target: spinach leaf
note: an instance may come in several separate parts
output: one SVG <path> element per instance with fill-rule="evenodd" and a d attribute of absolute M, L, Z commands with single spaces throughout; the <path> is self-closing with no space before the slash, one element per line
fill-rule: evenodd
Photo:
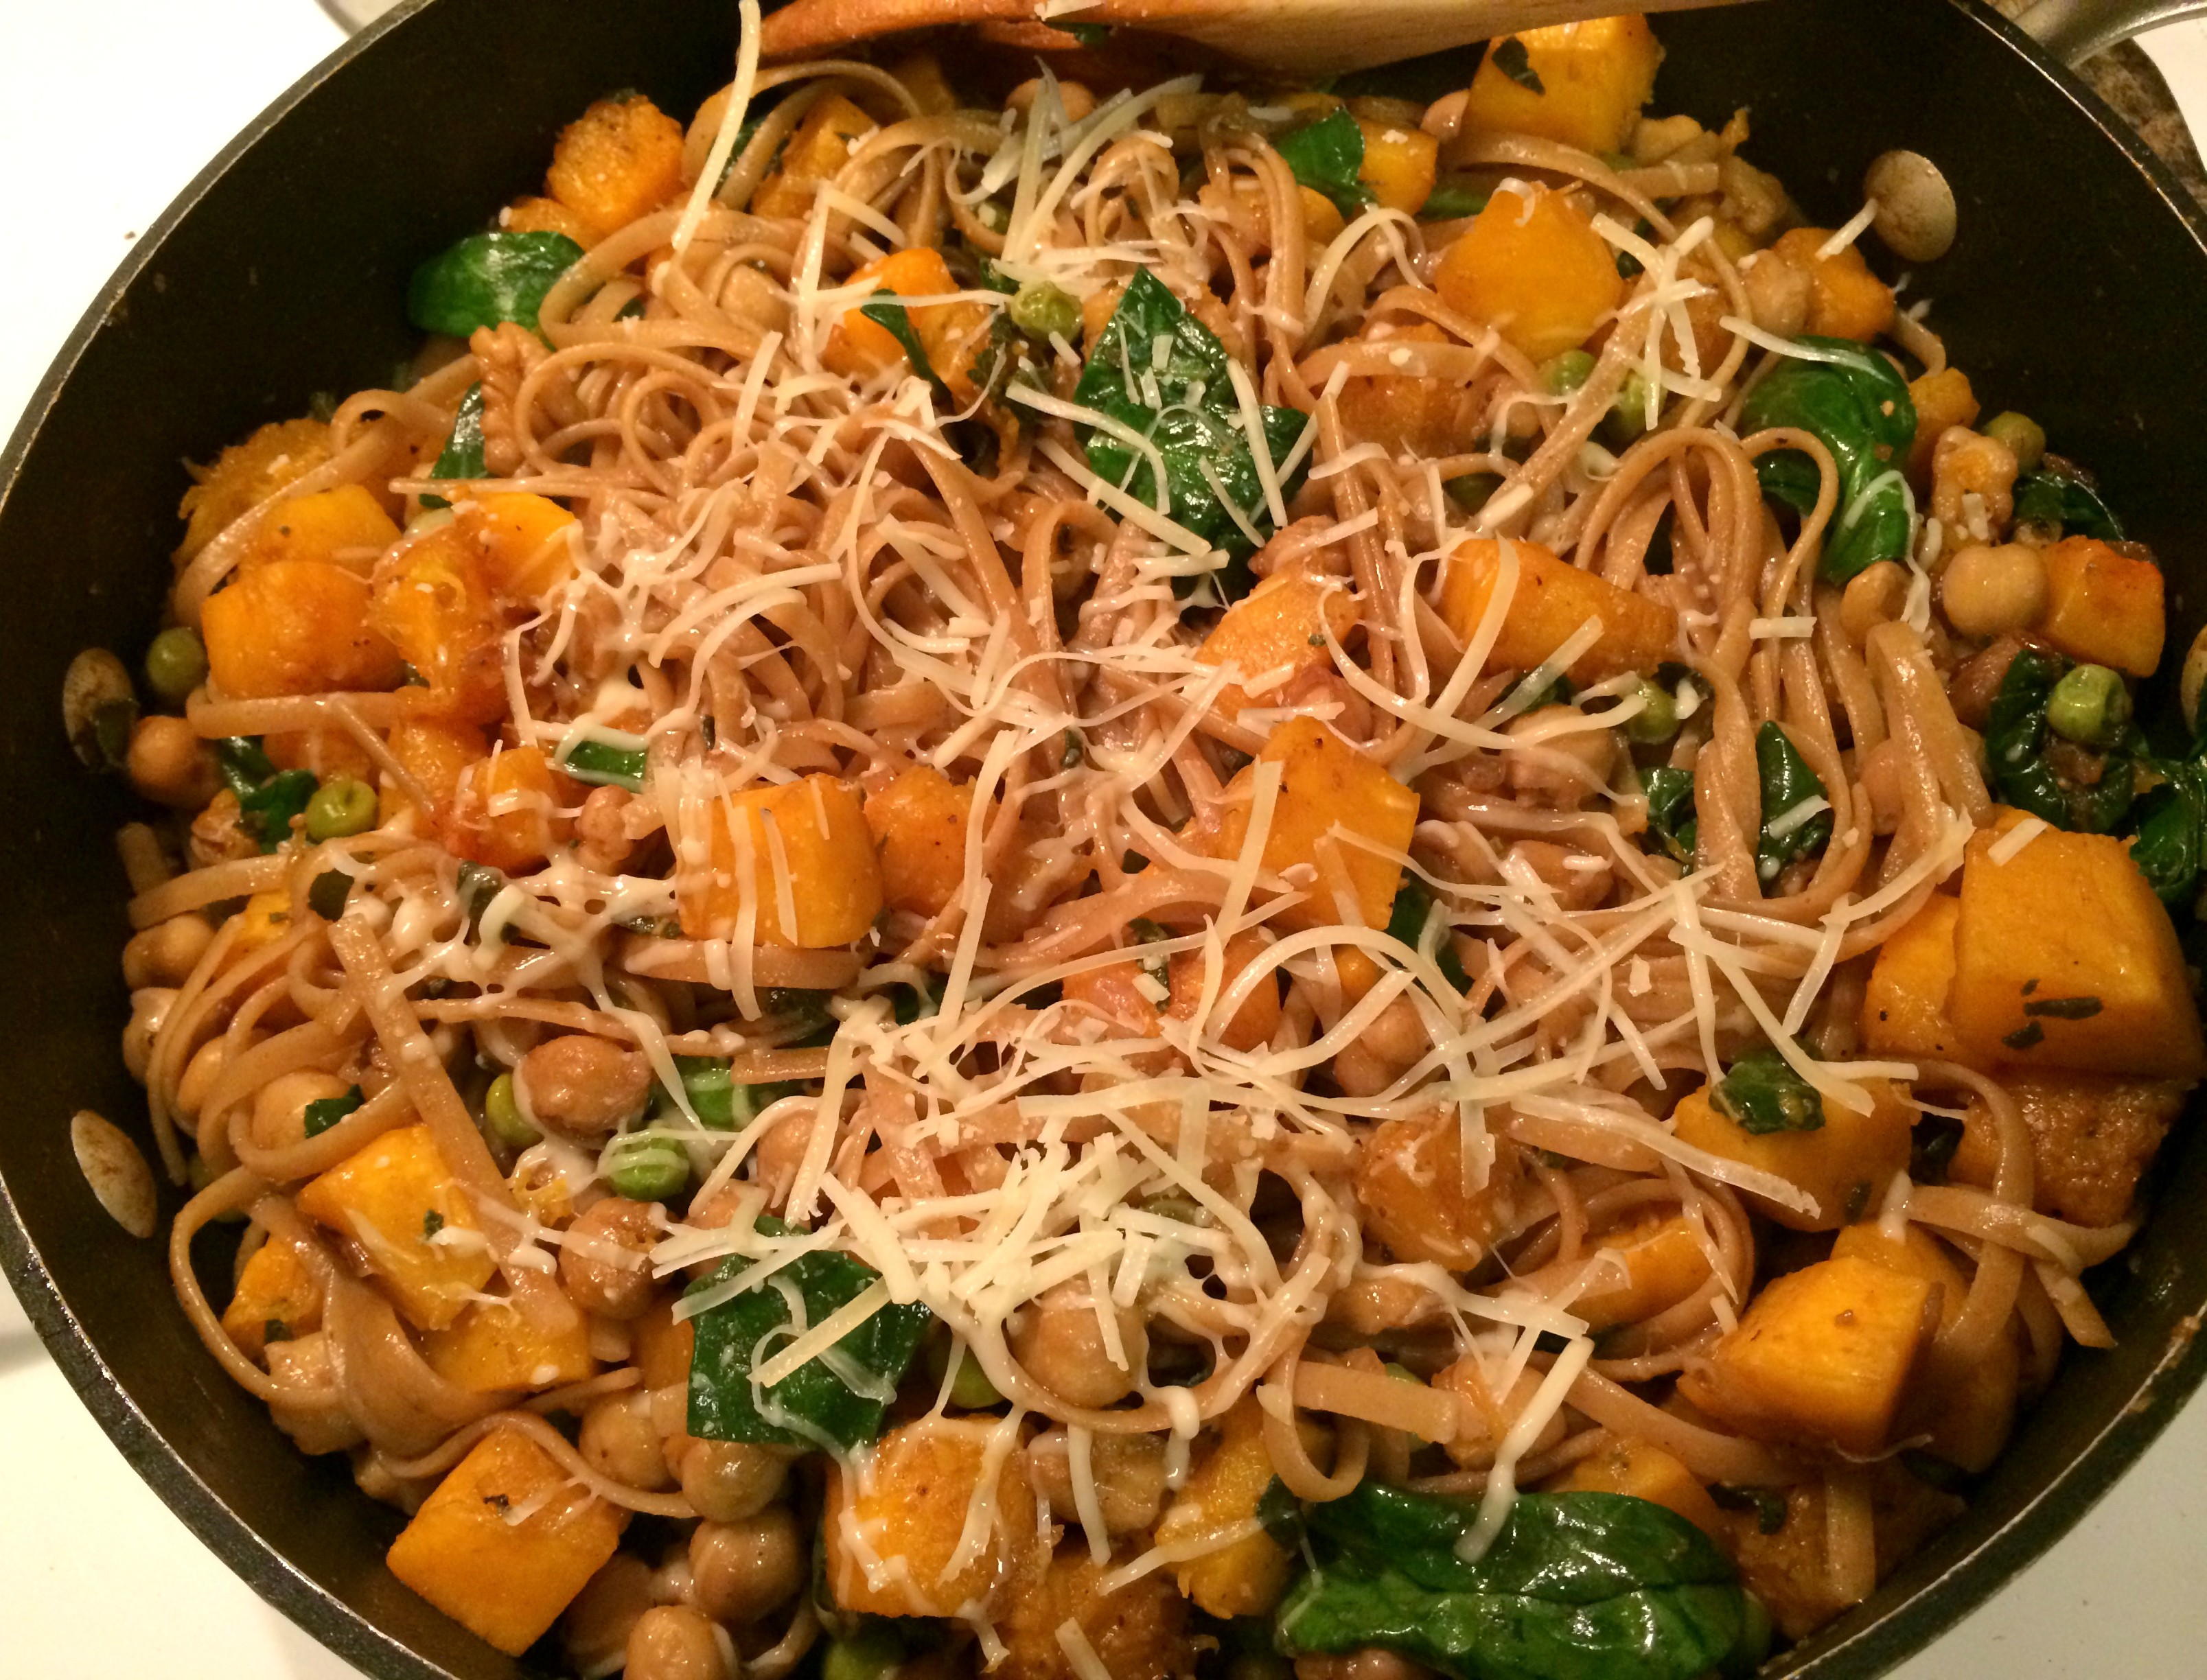
<path fill-rule="evenodd" d="M 311 1101 L 303 1106 L 303 1135 L 311 1139 L 329 1129 L 362 1105 L 364 1095 L 361 1086 L 355 1085 L 340 1096 Z"/>
<path fill-rule="evenodd" d="M 763 1282 L 696 1315 L 694 1350 L 689 1381 L 687 1428 L 700 1438 L 816 1447 L 843 1454 L 878 1438 L 885 1410 L 930 1323 L 932 1313 L 919 1303 L 890 1305 L 770 1389 L 756 1386 L 752 1373 L 757 1364 L 792 1339 L 792 1293 L 802 1301 L 804 1324 L 816 1325 L 880 1279 L 875 1270 L 839 1251 L 817 1251 L 803 1256 Z M 693 1294 L 739 1273 L 750 1262 L 731 1256 L 715 1272 L 685 1292 Z M 792 1235 L 795 1228 L 763 1218 L 758 1229 L 776 1235 Z"/>
<path fill-rule="evenodd" d="M 1458 219 L 1476 215 L 1485 209 L 1490 195 L 1474 184 L 1460 180 L 1438 181 L 1416 213 L 1419 220 Z"/>
<path fill-rule="evenodd" d="M 1812 433 L 1830 449 L 1839 472 L 1839 501 L 1825 540 L 1819 576 L 1840 584 L 1878 561 L 1901 559 L 1909 548 L 1911 505 L 1902 469 L 1917 428 L 1916 411 L 1905 380 L 1882 355 L 1848 340 L 1812 336 L 1797 341 L 1834 358 L 1816 362 L 1787 357 L 1749 394 L 1742 412 L 1741 434 L 1789 426 Z M 1757 474 L 1766 494 L 1804 515 L 1814 507 L 1819 478 L 1805 454 L 1781 450 L 1758 457 Z"/>
<path fill-rule="evenodd" d="M 1778 723 L 1767 720 L 1758 729 L 1755 744 L 1761 816 L 1756 853 L 1758 879 L 1766 886 L 1775 880 L 1785 866 L 1796 859 L 1819 852 L 1828 843 L 1833 829 L 1833 816 L 1828 808 L 1803 821 L 1787 822 L 1786 816 L 1809 800 L 1824 798 L 1825 788 Z"/>
<path fill-rule="evenodd" d="M 1746 1131 L 1761 1136 L 1780 1132 L 1808 1132 L 1821 1129 L 1824 1123 L 1821 1100 L 1813 1086 L 1802 1078 L 1772 1046 L 1763 1045 L 1740 1055 L 1711 1091 L 1711 1107 Z"/>
<path fill-rule="evenodd" d="M 1390 936 L 1415 949 L 1424 949 L 1423 942 L 1437 913 L 1436 900 L 1422 881 L 1415 876 L 1407 876 L 1393 902 L 1387 931 Z M 1468 992 L 1469 983 L 1450 936 L 1450 925 L 1444 918 L 1430 954 L 1447 982 L 1460 993 Z"/>
<path fill-rule="evenodd" d="M 1703 1534 L 1663 1507 L 1624 1495 L 1579 1492 L 1521 1494 L 1498 1539 L 1476 1564 L 1458 1558 L 1455 1544 L 1476 1520 L 1475 1503 L 1424 1496 L 1367 1480 L 1345 1498 L 1308 1507 L 1303 1517 L 1318 1566 L 1293 1588 L 1275 1617 L 1275 1644 L 1284 1654 L 1345 1653 L 1372 1646 L 1397 1652 L 1462 1680 L 1690 1680 L 1741 1656 L 1751 1660 L 1752 1616 L 1731 1564 Z"/>
<path fill-rule="evenodd" d="M 410 281 L 407 306 L 408 320 L 419 330 L 465 338 L 478 328 L 513 321 L 538 331 L 538 311 L 545 295 L 565 272 L 583 255 L 583 248 L 566 236 L 552 231 L 486 232 L 469 236 L 416 267 Z"/>
<path fill-rule="evenodd" d="M 897 294 L 883 289 L 858 308 L 860 314 L 887 330 L 896 339 L 914 374 L 938 386 L 942 385 L 906 307 L 897 300 Z"/>
<path fill-rule="evenodd" d="M 635 793 L 642 791 L 648 756 L 646 749 L 625 747 L 595 738 L 578 741 L 557 759 L 558 768 L 575 780 L 593 785 L 618 786 Z"/>
<path fill-rule="evenodd" d="M 2123 527 L 2090 485 L 2078 476 L 2051 469 L 2019 476 L 2013 489 L 2013 511 L 2016 523 L 2058 528 L 2065 535 L 2087 536 L 2109 541 L 2123 541 Z"/>
<path fill-rule="evenodd" d="M 1690 868 L 1694 863 L 1697 838 L 1697 822 L 1692 771 L 1666 765 L 1643 770 L 1641 779 L 1648 801 L 1648 826 L 1668 855 Z"/>
<path fill-rule="evenodd" d="M 1491 51 L 1490 60 L 1504 77 L 1537 95 L 1544 95 L 1546 91 L 1543 81 L 1530 63 L 1528 48 L 1522 39 L 1511 36 L 1496 43 Z"/>
<path fill-rule="evenodd" d="M 456 411 L 454 422 L 444 448 L 430 469 L 429 477 L 443 480 L 468 480 L 483 477 L 486 472 L 482 426 L 483 398 L 480 382 L 469 386 Z M 425 507 L 449 507 L 447 499 L 426 493 L 421 499 Z"/>
<path fill-rule="evenodd" d="M 2065 743 L 2065 756 L 2079 763 L 2096 764 L 2100 774 L 2092 782 L 2061 775 L 2049 759 L 2049 701 L 2071 662 L 2050 650 L 2026 646 L 2013 656 L 1990 708 L 1985 738 L 1987 758 L 1994 785 L 2004 802 L 2062 828 L 2087 833 L 2115 833 L 2129 813 L 2135 792 L 2133 734 L 2102 756 Z"/>
<path fill-rule="evenodd" d="M 303 813 L 318 785 L 314 774 L 306 769 L 276 770 L 257 738 L 228 738 L 217 743 L 216 759 L 222 780 L 239 801 L 242 828 L 258 840 L 262 852 L 272 852 L 291 835 L 291 819 Z"/>
<path fill-rule="evenodd" d="M 2192 900 L 2204 864 L 2207 866 L 2207 761 L 2196 759 L 2187 762 L 2155 761 L 2150 768 L 2162 780 L 2137 802 L 2131 856 L 2163 903 L 2174 907 Z"/>
<path fill-rule="evenodd" d="M 1228 370 L 1228 356 L 1219 342 L 1148 270 L 1137 270 L 1085 366 L 1073 398 L 1150 439 L 1163 461 L 1169 517 L 1235 560 L 1246 557 L 1269 532 L 1261 486 Z M 1138 499 L 1154 506 L 1157 489 L 1149 457 L 1101 430 L 1084 427 L 1083 444 L 1092 469 Z M 1306 424 L 1306 417 L 1291 409 L 1264 408 L 1261 427 L 1275 469 L 1292 451 Z M 1292 494 L 1301 473 L 1282 482 L 1283 494 Z"/>
<path fill-rule="evenodd" d="M 1376 200 L 1374 194 L 1359 179 L 1366 152 L 1362 129 L 1346 109 L 1337 108 L 1324 118 L 1287 135 L 1275 142 L 1275 148 L 1301 185 L 1313 188 L 1331 200 L 1344 217 L 1353 217 Z"/>
<path fill-rule="evenodd" d="M 341 918 L 354 879 L 352 875 L 341 870 L 331 869 L 318 874 L 311 882 L 308 900 L 308 908 L 323 920 L 334 922 Z"/>
<path fill-rule="evenodd" d="M 691 1106 L 703 1124 L 715 1130 L 733 1131 L 749 1125 L 766 1106 L 803 1088 L 798 1083 L 788 1081 L 744 1084 L 733 1081 L 731 1059 L 723 1057 L 676 1055 L 673 1060 Z"/>

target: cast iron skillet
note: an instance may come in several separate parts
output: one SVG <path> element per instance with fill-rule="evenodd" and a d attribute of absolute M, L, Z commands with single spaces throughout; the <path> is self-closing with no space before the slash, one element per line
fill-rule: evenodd
<path fill-rule="evenodd" d="M 0 623 L 0 727 L 18 798 L 0 834 L 0 878 L 14 882 L 0 933 L 0 1089 L 13 1094 L 0 1140 L 0 1258 L 56 1358 L 123 1452 L 195 1532 L 263 1595 L 347 1659 L 392 1680 L 485 1680 L 545 1671 L 499 1657 L 397 1584 L 380 1561 L 399 1519 L 355 1492 L 340 1459 L 304 1460 L 205 1353 L 171 1300 L 161 1245 L 124 1237 L 93 1201 L 70 1156 L 66 1118 L 80 1105 L 142 1125 L 143 1101 L 118 1061 L 124 887 L 111 836 L 130 813 L 124 789 L 81 772 L 63 738 L 57 704 L 64 664 L 84 644 L 141 649 L 156 626 L 183 469 L 264 421 L 299 413 L 309 393 L 376 384 L 413 345 L 400 308 L 409 268 L 541 176 L 552 135 L 596 95 L 632 86 L 684 114 L 731 73 L 733 8 L 714 0 L 451 0 L 389 19 L 293 89 L 210 167 L 138 247 L 57 361 L 0 464 L 0 571 L 12 609 Z M 1961 203 L 1960 242 L 1911 283 L 1992 405 L 2024 410 L 2102 477 L 2111 502 L 2168 567 L 2172 649 L 2185 648 L 2207 607 L 2207 543 L 2198 526 L 2196 457 L 2207 382 L 2207 229 L 2165 172 L 2100 104 L 2007 24 L 1961 0 L 1771 0 L 1660 21 L 1669 55 L 1656 105 L 1716 122 L 1743 104 L 1755 114 L 1752 153 L 1828 225 L 1852 212 L 1865 164 L 1888 146 L 1917 148 L 1942 165 Z M 2139 1453 L 2207 1372 L 2190 1328 L 2207 1303 L 2207 1132 L 2190 1127 L 2164 1152 L 2151 1223 L 2096 1284 L 2120 1347 L 2103 1355 L 2075 1351 L 1960 1521 L 1866 1604 L 1788 1655 L 1773 1672 L 1828 1680 L 1879 1673 L 1959 1618 L 2062 1534 Z"/>

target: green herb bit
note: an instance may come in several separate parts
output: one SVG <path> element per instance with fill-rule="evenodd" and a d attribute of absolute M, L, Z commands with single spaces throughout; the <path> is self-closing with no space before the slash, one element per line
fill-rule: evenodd
<path fill-rule="evenodd" d="M 174 625 L 159 631 L 150 643 L 144 663 L 147 684 L 160 698 L 171 704 L 180 704 L 206 679 L 208 669 L 206 652 L 200 634 L 189 626 Z"/>
<path fill-rule="evenodd" d="M 1420 221 L 1456 220 L 1475 216 L 1485 209 L 1490 195 L 1471 182 L 1444 179 L 1437 183 L 1416 214 Z"/>
<path fill-rule="evenodd" d="M 1077 730 L 1069 727 L 1064 732 L 1063 744 L 1061 758 L 1061 768 L 1069 770 L 1079 767 L 1086 762 L 1086 755 L 1083 738 Z"/>
<path fill-rule="evenodd" d="M 434 1208 L 424 1211 L 422 1225 L 422 1238 L 425 1242 L 434 1240 L 445 1227 L 446 1223 L 444 1216 Z"/>
<path fill-rule="evenodd" d="M 1697 841 L 1697 815 L 1695 800 L 1693 772 L 1668 765 L 1651 768 L 1642 773 L 1642 782 L 1648 804 L 1648 826 L 1666 854 L 1690 869 L 1695 860 Z"/>
<path fill-rule="evenodd" d="M 820 1680 L 886 1680 L 905 1662 L 905 1649 L 894 1633 L 882 1621 L 869 1620 L 859 1623 L 848 1635 L 834 1639 L 826 1648 L 821 1665 Z"/>
<path fill-rule="evenodd" d="M 1546 90 L 1542 79 L 1530 63 L 1528 48 L 1522 39 L 1512 35 L 1495 43 L 1490 51 L 1489 60 L 1504 77 L 1537 95 L 1545 95 Z"/>
<path fill-rule="evenodd" d="M 1711 1092 L 1711 1107 L 1751 1134 L 1762 1135 L 1788 1132 L 1812 1132 L 1825 1124 L 1821 1096 L 1773 1047 L 1762 1046 L 1737 1058 Z"/>
<path fill-rule="evenodd" d="M 2057 464 L 2051 457 L 2042 463 L 2042 470 L 2019 476 L 2013 488 L 2013 517 L 2018 526 L 2037 526 L 2070 535 L 2081 535 L 2112 542 L 2124 540 L 2124 527 L 2090 481 L 2075 468 Z"/>
<path fill-rule="evenodd" d="M 1912 537 L 1911 501 L 1901 472 L 1917 430 L 1917 413 L 1905 381 L 1891 362 L 1873 349 L 1844 339 L 1809 335 L 1797 343 L 1818 354 L 1818 359 L 1786 358 L 1749 393 L 1741 413 L 1742 435 L 1783 427 L 1809 431 L 1826 445 L 1839 470 L 1839 501 L 1826 538 L 1819 573 L 1825 582 L 1841 584 L 1876 562 L 1903 558 Z M 1804 515 L 1814 509 L 1821 475 L 1802 452 L 1776 450 L 1757 457 L 1756 472 L 1765 494 Z"/>
<path fill-rule="evenodd" d="M 1372 191 L 1360 178 L 1366 152 L 1362 129 L 1346 109 L 1337 108 L 1321 119 L 1283 136 L 1275 142 L 1275 149 L 1294 172 L 1299 183 L 1326 196 L 1344 217 L 1353 217 L 1376 200 Z"/>
<path fill-rule="evenodd" d="M 940 387 L 943 383 L 932 368 L 926 349 L 910 318 L 908 311 L 892 291 L 885 289 L 876 291 L 869 301 L 859 306 L 859 313 L 866 319 L 883 327 L 897 340 L 913 374 Z"/>
<path fill-rule="evenodd" d="M 312 1139 L 328 1130 L 362 1105 L 364 1096 L 361 1086 L 355 1085 L 340 1096 L 314 1100 L 305 1103 L 302 1115 L 304 1137 Z"/>
<path fill-rule="evenodd" d="M 1431 892 L 1416 876 L 1406 876 L 1393 901 L 1387 931 L 1390 936 L 1413 949 L 1429 955 L 1447 982 L 1460 994 L 1468 991 L 1469 983 L 1450 939 L 1450 926 Z M 1429 933 L 1432 936 L 1430 949 L 1426 942 Z M 1440 923 L 1437 932 L 1433 930 L 1436 920 Z"/>
<path fill-rule="evenodd" d="M 558 760 L 560 768 L 576 780 L 592 785 L 617 786 L 631 792 L 641 792 L 648 762 L 648 750 L 641 747 L 627 747 L 594 738 L 586 738 L 571 744 Z"/>
<path fill-rule="evenodd" d="M 290 836 L 292 819 L 302 814 L 317 787 L 314 773 L 302 769 L 277 771 L 257 738 L 230 737 L 216 744 L 217 764 L 223 780 L 239 801 L 241 828 L 258 840 L 263 852 L 272 852 Z"/>
<path fill-rule="evenodd" d="M 1789 1510 L 1787 1498 L 1782 1492 L 1772 1488 L 1714 1484 L 1708 1489 L 1712 1500 L 1722 1509 L 1755 1513 L 1758 1532 L 1767 1535 L 1778 1533 L 1785 1525 Z"/>

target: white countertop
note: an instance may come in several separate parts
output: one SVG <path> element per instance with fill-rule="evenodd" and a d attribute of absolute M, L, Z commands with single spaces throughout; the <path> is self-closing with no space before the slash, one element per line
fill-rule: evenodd
<path fill-rule="evenodd" d="M 309 0 L 0 0 L 0 159 L 5 159 L 9 260 L 0 270 L 0 425 L 11 426 L 49 361 L 134 238 L 238 129 L 340 40 L 338 27 Z M 92 1680 L 158 1672 L 162 1680 L 356 1680 L 356 1672 L 263 1604 L 189 1534 L 115 1451 L 44 1354 L 10 1294 L 0 1289 L 0 1611 L 1 1672 Z M 2207 1507 L 2207 1405 L 2196 1402 L 2081 1526 L 1989 1604 L 1897 1674 L 1896 1680 L 2073 1680 L 2081 1676 L 2183 1680 L 2207 1671 L 2207 1599 L 2196 1577 Z M 2198 133 L 2207 132 L 2207 25 L 2178 25 L 2148 38 Z M 64 1124 L 63 1115 L 16 1115 L 9 1124 Z"/>

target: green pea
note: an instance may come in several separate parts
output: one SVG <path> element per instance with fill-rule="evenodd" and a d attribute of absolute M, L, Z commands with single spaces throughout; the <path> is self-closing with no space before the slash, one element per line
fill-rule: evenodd
<path fill-rule="evenodd" d="M 1004 1398 L 969 1350 L 961 1348 L 958 1352 L 958 1367 L 952 1379 L 949 1396 L 951 1404 L 966 1410 L 986 1409 L 1002 1403 Z"/>
<path fill-rule="evenodd" d="M 2056 683 L 2049 697 L 2047 714 L 2050 727 L 2066 738 L 2083 745 L 2097 748 L 2111 747 L 2122 735 L 2131 716 L 2130 697 L 2120 676 L 2110 668 L 2095 663 L 2076 666 Z"/>
<path fill-rule="evenodd" d="M 1424 1379 L 1408 1367 L 1397 1362 L 1387 1360 L 1383 1367 L 1386 1374 L 1395 1380 L 1422 1386 L 1426 1384 Z"/>
<path fill-rule="evenodd" d="M 309 798 L 305 813 L 305 832 L 309 841 L 318 842 L 358 834 L 375 826 L 378 805 L 376 792 L 365 782 L 349 777 L 336 777 L 322 784 Z"/>
<path fill-rule="evenodd" d="M 1501 487 L 1502 480 L 1499 475 L 1490 472 L 1477 472 L 1450 479 L 1444 482 L 1444 490 L 1467 513 L 1477 513 Z"/>
<path fill-rule="evenodd" d="M 824 1654 L 821 1671 L 822 1680 L 882 1680 L 900 1664 L 905 1654 L 900 1642 L 891 1630 L 871 1620 L 860 1623 L 851 1633 L 829 1643 Z"/>
<path fill-rule="evenodd" d="M 516 1093 L 514 1078 L 511 1073 L 501 1073 L 489 1085 L 484 1098 L 484 1121 L 494 1141 L 517 1151 L 528 1148 L 538 1141 L 541 1134 L 521 1111 Z"/>
<path fill-rule="evenodd" d="M 1627 738 L 1636 744 L 1653 745 L 1666 743 L 1676 735 L 1679 724 L 1674 696 L 1660 684 L 1643 677 L 1636 691 L 1643 702 L 1642 708 L 1623 724 Z"/>
<path fill-rule="evenodd" d="M 1033 281 L 1022 285 L 1008 306 L 1011 320 L 1022 332 L 1039 338 L 1056 334 L 1070 339 L 1080 324 L 1081 310 L 1078 299 L 1049 281 Z"/>
<path fill-rule="evenodd" d="M 1543 363 L 1539 370 L 1546 389 L 1553 394 L 1566 395 L 1576 391 L 1584 385 L 1594 365 L 1594 356 L 1581 349 L 1562 352 Z"/>
<path fill-rule="evenodd" d="M 206 679 L 208 670 L 207 655 L 199 632 L 187 626 L 177 625 L 162 631 L 153 638 L 146 655 L 145 671 L 149 685 L 164 701 L 180 704 Z"/>
<path fill-rule="evenodd" d="M 1646 416 L 1648 389 L 1645 377 L 1636 370 L 1627 374 L 1601 427 L 1611 440 L 1622 445 L 1634 442 L 1648 430 Z"/>
<path fill-rule="evenodd" d="M 2043 460 L 2047 439 L 2043 428 L 2028 416 L 2015 411 L 2005 411 L 1986 422 L 1983 428 L 1983 434 L 2006 445 L 2016 457 L 2019 473 L 2035 472 Z"/>
<path fill-rule="evenodd" d="M 616 1193 L 632 1201 L 666 1201 L 681 1193 L 690 1184 L 691 1169 L 687 1151 L 672 1138 L 647 1132 L 635 1133 L 616 1140 L 604 1174 Z"/>

